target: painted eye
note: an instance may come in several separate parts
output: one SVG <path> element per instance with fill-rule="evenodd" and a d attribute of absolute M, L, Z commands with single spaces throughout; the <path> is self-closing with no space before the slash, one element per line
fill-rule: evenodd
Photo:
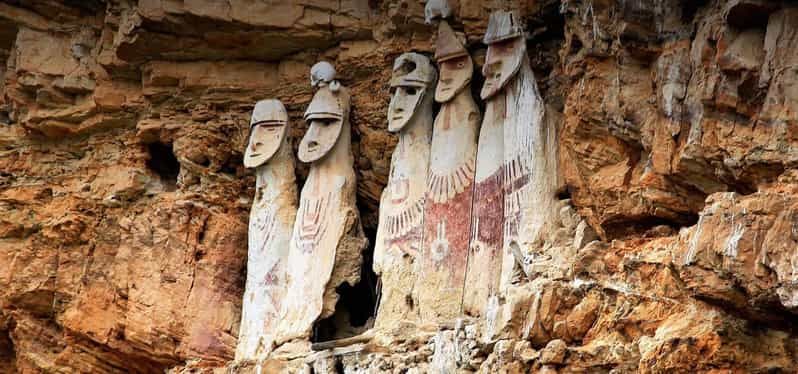
<path fill-rule="evenodd" d="M 416 89 L 412 87 L 409 87 L 405 89 L 407 94 L 410 95 L 415 95 L 416 93 Z"/>
<path fill-rule="evenodd" d="M 465 63 L 463 61 L 459 61 L 461 62 L 457 62 L 459 63 L 457 64 L 458 68 L 463 68 L 465 67 Z"/>

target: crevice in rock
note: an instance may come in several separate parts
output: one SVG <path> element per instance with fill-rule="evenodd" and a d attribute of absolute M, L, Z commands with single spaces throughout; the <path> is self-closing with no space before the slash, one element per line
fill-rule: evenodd
<path fill-rule="evenodd" d="M 233 176 L 239 175 L 239 166 L 240 162 L 239 159 L 231 157 L 225 162 L 221 165 L 220 172 L 226 174 Z"/>
<path fill-rule="evenodd" d="M 9 329 L 0 330 L 0 372 L 4 372 L 11 373 L 16 372 L 16 350 L 9 333 L 11 326 L 5 326 Z"/>
<path fill-rule="evenodd" d="M 9 111 L 7 108 L 3 107 L 4 108 L 0 108 L 0 125 L 4 125 L 7 126 L 13 124 L 13 122 L 11 118 L 10 119 Z"/>
<path fill-rule="evenodd" d="M 705 6 L 710 2 L 707 0 L 683 0 L 681 10 L 681 17 L 682 21 L 686 23 L 691 22 L 695 19 L 696 14 Z"/>
<path fill-rule="evenodd" d="M 630 220 L 626 216 L 624 220 L 606 222 L 602 225 L 606 234 L 609 239 L 617 239 L 637 235 L 645 233 L 649 236 L 669 235 L 678 232 L 680 228 L 692 226 L 698 222 L 699 214 L 686 213 L 674 219 L 670 219 L 664 217 L 650 216 L 636 217 Z"/>
<path fill-rule="evenodd" d="M 378 277 L 373 271 L 373 256 L 376 230 L 363 229 L 369 241 L 369 245 L 363 253 L 363 260 L 360 281 L 353 286 L 346 283 L 341 284 L 336 290 L 340 297 L 336 305 L 334 315 L 318 321 L 314 324 L 311 341 L 315 343 L 355 336 L 364 332 L 372 327 L 376 313 Z"/>
<path fill-rule="evenodd" d="M 166 191 L 172 191 L 176 190 L 177 180 L 180 170 L 180 165 L 173 151 L 172 145 L 158 142 L 147 144 L 147 149 L 149 157 L 146 163 L 147 168 L 159 176 Z"/>
<path fill-rule="evenodd" d="M 776 163 L 761 163 L 747 166 L 740 177 L 741 181 L 734 182 L 736 183 L 729 187 L 734 191 L 743 196 L 755 193 L 759 190 L 759 186 L 768 184 L 777 180 L 779 176 L 785 172 L 785 165 Z"/>
<path fill-rule="evenodd" d="M 560 67 L 560 50 L 565 43 L 565 29 L 566 25 L 565 14 L 560 13 L 560 2 L 551 2 L 544 6 L 540 13 L 528 20 L 527 25 L 528 30 L 527 51 L 540 92 L 547 104 L 554 105 L 561 112 L 564 105 L 564 92 L 561 86 L 562 82 L 558 82 L 557 77 L 553 72 Z"/>
<path fill-rule="evenodd" d="M 90 15 L 94 15 L 104 10 L 105 8 L 105 3 L 100 0 L 64 0 L 64 5 L 81 10 L 85 14 Z"/>
<path fill-rule="evenodd" d="M 484 84 L 485 78 L 482 73 L 479 67 L 475 66 L 475 70 L 472 76 L 470 86 L 471 92 L 474 99 L 479 109 L 479 113 L 485 113 L 486 106 L 486 102 L 480 98 L 480 93 L 482 88 Z M 437 107 L 433 107 L 433 118 L 437 118 L 438 113 L 440 109 L 440 105 L 436 101 Z M 473 55 L 475 51 L 472 50 L 469 52 Z"/>
<path fill-rule="evenodd" d="M 749 328 L 757 329 L 761 330 L 766 329 L 770 329 L 787 332 L 792 335 L 798 334 L 798 315 L 786 308 L 779 302 L 778 298 L 774 293 L 770 299 L 761 299 L 755 300 L 759 307 L 753 307 L 749 305 L 741 305 L 721 298 L 700 294 L 693 296 L 696 299 L 704 302 L 718 308 L 731 315 L 739 318 L 745 320 Z M 741 285 L 735 284 L 734 289 L 739 295 L 741 300 L 749 300 L 750 296 Z"/>
<path fill-rule="evenodd" d="M 767 26 L 770 13 L 776 8 L 771 5 L 761 4 L 749 2 L 741 2 L 730 8 L 726 16 L 726 20 L 728 24 L 736 28 L 741 29 L 754 28 L 765 29 Z"/>
<path fill-rule="evenodd" d="M 574 187 L 568 186 L 562 186 L 557 192 L 556 196 L 557 200 L 568 200 L 572 199 L 572 188 Z"/>

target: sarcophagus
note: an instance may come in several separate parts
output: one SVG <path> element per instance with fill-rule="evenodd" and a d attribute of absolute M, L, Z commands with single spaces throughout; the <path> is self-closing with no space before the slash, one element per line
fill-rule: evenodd
<path fill-rule="evenodd" d="M 236 360 L 254 360 L 271 352 L 275 329 L 279 321 L 281 308 L 286 296 L 286 273 L 291 235 L 297 209 L 297 189 L 294 170 L 295 164 L 294 156 L 287 138 L 289 127 L 287 111 L 279 100 L 263 100 L 256 104 L 251 118 L 250 135 L 244 158 L 244 167 L 256 169 L 256 190 L 249 218 L 247 275 L 236 355 Z"/>
<path fill-rule="evenodd" d="M 389 180 L 381 198 L 379 219 L 374 256 L 374 271 L 381 276 L 381 297 L 376 322 L 377 327 L 395 324 L 405 321 L 418 321 L 418 311 L 413 291 L 418 277 L 422 246 L 427 172 L 429 163 L 433 118 L 432 108 L 437 74 L 427 57 L 416 53 L 405 53 L 396 59 L 392 74 L 391 86 L 394 91 L 388 111 L 388 131 L 399 133 L 399 140 L 392 156 Z"/>
<path fill-rule="evenodd" d="M 350 101 L 348 89 L 336 82 L 334 69 L 327 63 L 319 63 L 312 69 L 312 83 L 318 88 L 304 116 L 309 127 L 299 146 L 298 158 L 303 162 L 311 163 L 309 174 L 301 193 L 299 207 L 292 235 L 287 272 L 288 281 L 287 298 L 283 304 L 281 321 L 278 330 L 279 341 L 284 342 L 292 339 L 308 337 L 315 321 L 332 315 L 339 297 L 335 289 L 344 282 L 354 285 L 359 281 L 362 253 L 368 243 L 363 234 L 356 205 L 356 183 L 351 149 L 349 113 Z"/>

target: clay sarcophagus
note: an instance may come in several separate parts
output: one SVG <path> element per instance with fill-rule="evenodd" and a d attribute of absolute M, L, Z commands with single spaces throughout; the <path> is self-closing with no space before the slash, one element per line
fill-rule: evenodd
<path fill-rule="evenodd" d="M 425 205 L 423 251 L 419 282 L 416 287 L 422 321 L 428 322 L 450 320 L 460 314 L 466 270 L 471 221 L 471 210 L 473 194 L 473 182 L 477 149 L 477 135 L 480 118 L 479 110 L 471 94 L 470 85 L 473 72 L 473 63 L 469 54 L 445 20 L 440 22 L 435 55 L 439 67 L 440 75 L 434 99 L 442 105 L 434 123 Z"/>
<path fill-rule="evenodd" d="M 335 72 L 330 64 L 322 62 L 312 68 L 312 84 L 318 88 L 305 114 L 309 128 L 299 146 L 298 159 L 311 164 L 309 174 L 301 193 L 299 207 L 292 235 L 287 271 L 288 284 L 287 291 L 288 297 L 283 304 L 282 317 L 277 333 L 279 342 L 308 337 L 315 321 L 333 314 L 339 296 L 335 289 L 344 282 L 354 285 L 359 281 L 362 253 L 367 244 L 362 230 L 356 205 L 356 184 L 351 147 L 349 115 L 350 109 L 350 97 L 347 89 L 334 80 Z"/>
<path fill-rule="evenodd" d="M 416 53 L 406 53 L 395 59 L 390 86 L 394 90 L 388 111 L 388 131 L 399 133 L 399 140 L 392 156 L 389 181 L 381 196 L 379 221 L 374 254 L 374 270 L 381 278 L 381 297 L 375 326 L 380 327 L 418 319 L 418 313 L 413 300 L 413 290 L 417 280 L 422 243 L 427 172 L 429 163 L 433 117 L 432 108 L 437 74 L 427 57 Z"/>
<path fill-rule="evenodd" d="M 487 298 L 497 295 L 511 281 L 518 262 L 527 261 L 529 248 L 539 241 L 545 225 L 556 215 L 556 187 L 557 179 L 556 130 L 553 124 L 545 120 L 545 106 L 538 90 L 526 51 L 526 43 L 521 18 L 516 11 L 497 11 L 492 14 L 484 41 L 489 46 L 483 70 L 485 82 L 480 95 L 486 102 L 486 115 L 482 125 L 479 150 L 477 195 L 474 208 L 475 229 L 469 268 L 475 270 L 469 273 L 467 284 L 468 306 L 473 312 L 484 315 Z M 495 227 L 497 211 L 487 200 L 503 199 L 501 230 L 499 234 Z M 484 227 L 489 220 L 491 227 Z"/>
<path fill-rule="evenodd" d="M 242 310 L 242 316 L 236 354 L 236 360 L 253 360 L 268 354 L 272 347 L 274 332 L 280 317 L 280 311 L 285 297 L 286 271 L 291 235 L 297 209 L 297 191 L 294 168 L 295 164 L 293 152 L 287 140 L 288 116 L 280 100 L 263 100 L 256 104 L 251 118 L 249 142 L 245 152 L 244 165 L 248 168 L 254 168 L 256 176 L 256 191 L 250 214 L 248 237 L 247 275 Z"/>

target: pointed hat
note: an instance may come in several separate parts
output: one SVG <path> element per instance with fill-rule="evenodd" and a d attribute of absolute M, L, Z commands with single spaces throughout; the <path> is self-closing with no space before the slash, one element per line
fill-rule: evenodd
<path fill-rule="evenodd" d="M 491 13 L 488 26 L 483 41 L 486 45 L 507 39 L 523 36 L 524 34 L 524 25 L 518 11 L 507 11 L 499 10 Z"/>
<path fill-rule="evenodd" d="M 454 32 L 445 20 L 440 22 L 437 38 L 435 53 L 435 60 L 439 62 L 445 61 L 454 58 L 468 55 L 468 52 L 457 38 Z"/>

